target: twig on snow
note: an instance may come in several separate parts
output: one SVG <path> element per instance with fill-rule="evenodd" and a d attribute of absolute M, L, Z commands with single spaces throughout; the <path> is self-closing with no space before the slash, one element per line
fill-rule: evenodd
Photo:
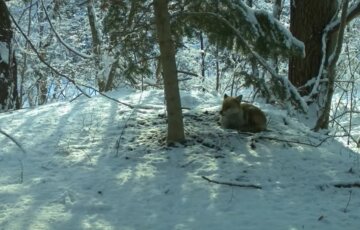
<path fill-rule="evenodd" d="M 305 145 L 313 147 L 318 147 L 324 143 L 324 142 L 330 138 L 333 138 L 333 136 L 328 136 L 323 139 L 318 143 L 303 142 L 296 140 L 291 140 L 281 139 L 276 137 L 264 136 L 259 136 L 258 139 L 271 140 L 282 142 L 289 143 Z"/>
<path fill-rule="evenodd" d="M 258 185 L 250 184 L 243 184 L 228 182 L 222 182 L 210 179 L 208 177 L 204 176 L 202 176 L 203 179 L 207 181 L 212 183 L 224 185 L 236 187 L 255 188 L 253 189 L 262 189 L 262 187 Z"/>
<path fill-rule="evenodd" d="M 22 184 L 24 180 L 24 168 L 23 163 L 21 159 L 18 159 L 20 167 L 20 184 Z"/>
<path fill-rule="evenodd" d="M 344 213 L 348 212 L 347 211 L 347 209 L 351 200 L 352 190 L 350 190 L 349 193 L 349 198 L 346 206 L 344 210 Z"/>
<path fill-rule="evenodd" d="M 360 188 L 360 182 L 355 182 L 353 183 L 340 183 L 334 184 L 334 187 L 339 188 Z"/>
<path fill-rule="evenodd" d="M 18 141 L 10 135 L 8 134 L 4 131 L 0 129 L 0 133 L 7 137 L 8 138 L 19 147 L 21 151 L 25 154 L 26 154 L 26 152 Z"/>
<path fill-rule="evenodd" d="M 15 144 L 17 145 L 24 154 L 26 154 L 26 152 L 19 142 L 14 138 L 10 135 L 8 134 L 4 131 L 0 129 L 0 133 L 7 137 L 8 138 Z M 24 174 L 24 170 L 23 163 L 21 159 L 18 159 L 20 167 L 20 183 L 23 183 Z"/>

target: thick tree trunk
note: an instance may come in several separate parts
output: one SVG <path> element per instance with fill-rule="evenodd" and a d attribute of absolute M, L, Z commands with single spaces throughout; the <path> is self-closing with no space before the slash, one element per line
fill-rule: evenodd
<path fill-rule="evenodd" d="M 164 85 L 166 104 L 168 115 L 168 122 L 167 143 L 170 144 L 174 142 L 181 142 L 185 140 L 181 107 L 181 103 L 179 89 L 178 84 L 176 63 L 175 56 L 175 50 L 173 42 L 171 38 L 170 21 L 168 10 L 168 0 L 154 0 L 154 8 L 155 18 L 157 33 L 160 49 L 160 57 L 162 65 L 164 81 Z"/>
<path fill-rule="evenodd" d="M 299 87 L 303 86 L 310 80 L 318 75 L 322 56 L 322 37 L 324 28 L 331 20 L 338 8 L 337 0 L 320 0 L 316 1 L 312 0 L 291 0 L 291 9 L 290 30 L 295 37 L 304 42 L 305 46 L 306 58 L 292 57 L 289 61 L 289 79 L 295 87 Z M 309 88 L 301 88 L 301 94 L 304 95 L 308 94 L 310 90 Z M 327 53 L 332 52 L 332 50 L 328 50 Z"/>
<path fill-rule="evenodd" d="M 0 0 L 0 110 L 7 110 L 12 109 L 19 108 L 17 88 L 17 69 L 16 60 L 11 46 L 12 36 L 13 35 L 12 31 L 10 18 L 8 10 L 4 0 Z"/>

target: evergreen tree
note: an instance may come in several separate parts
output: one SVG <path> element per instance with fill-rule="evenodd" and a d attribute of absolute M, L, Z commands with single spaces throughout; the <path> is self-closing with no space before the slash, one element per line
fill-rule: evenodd
<path fill-rule="evenodd" d="M 139 76 L 142 77 L 150 76 L 152 74 L 151 69 L 151 65 L 156 57 L 157 55 L 154 51 L 154 46 L 156 43 L 156 37 L 154 31 L 154 25 L 151 19 L 152 17 L 152 1 L 138 1 L 140 0 L 128 1 L 103 0 L 102 5 L 102 9 L 107 9 L 107 13 L 103 21 L 104 31 L 109 36 L 109 49 L 116 60 L 114 64 L 115 67 L 120 69 L 122 74 L 128 82 L 134 85 L 140 81 Z"/>
<path fill-rule="evenodd" d="M 189 1 L 184 4 L 183 10 L 179 15 L 182 24 L 186 23 L 189 26 L 183 28 L 185 29 L 191 26 L 195 26 L 200 30 L 205 31 L 211 43 L 218 44 L 223 48 L 233 49 L 241 51 L 245 53 L 249 53 L 249 47 L 256 52 L 264 57 L 280 55 L 286 57 L 293 55 L 298 56 L 304 56 L 304 47 L 302 42 L 293 37 L 289 31 L 277 20 L 269 13 L 262 10 L 253 10 L 241 1 L 231 0 L 216 1 L 208 0 L 203 1 Z"/>
<path fill-rule="evenodd" d="M 174 142 L 181 142 L 185 140 L 183 124 L 181 107 L 180 94 L 178 84 L 177 73 L 174 44 L 171 37 L 170 22 L 170 18 L 168 10 L 167 0 L 154 0 L 154 10 L 156 26 L 157 35 L 160 49 L 160 57 L 162 66 L 164 82 L 165 97 L 168 117 L 167 143 L 170 144 Z"/>

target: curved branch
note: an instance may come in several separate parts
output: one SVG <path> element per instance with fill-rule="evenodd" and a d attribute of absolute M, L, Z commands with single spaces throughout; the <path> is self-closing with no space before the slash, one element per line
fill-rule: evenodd
<path fill-rule="evenodd" d="M 359 1 L 355 4 L 349 9 L 345 20 L 346 24 L 347 24 L 357 17 L 359 17 L 360 15 L 360 1 Z M 340 29 L 341 23 L 341 19 L 340 19 L 333 23 L 331 30 L 330 28 L 329 31 L 330 35 L 331 34 L 338 31 Z"/>
<path fill-rule="evenodd" d="M 19 147 L 21 151 L 25 154 L 26 154 L 26 152 L 19 142 L 14 138 L 8 134 L 4 131 L 0 129 L 0 133 L 7 137 L 8 138 Z"/>
<path fill-rule="evenodd" d="M 79 51 L 76 50 L 72 47 L 67 44 L 60 36 L 55 29 L 49 17 L 48 13 L 44 4 L 43 0 L 41 0 L 41 3 L 44 10 L 44 12 L 51 28 L 53 31 L 56 37 L 59 41 L 62 44 L 70 51 L 79 56 L 83 58 L 88 59 L 92 58 L 94 56 L 90 55 L 84 54 Z"/>
<path fill-rule="evenodd" d="M 61 73 L 56 69 L 46 62 L 42 56 L 37 50 L 36 48 L 28 37 L 25 33 L 21 28 L 14 18 L 12 14 L 9 12 L 10 17 L 13 22 L 22 35 L 28 43 L 31 48 L 35 53 L 40 61 L 53 71 L 53 72 L 62 77 L 63 77 L 73 84 L 79 91 L 87 97 L 90 98 L 90 96 L 86 93 L 79 87 L 75 81 L 66 75 Z"/>

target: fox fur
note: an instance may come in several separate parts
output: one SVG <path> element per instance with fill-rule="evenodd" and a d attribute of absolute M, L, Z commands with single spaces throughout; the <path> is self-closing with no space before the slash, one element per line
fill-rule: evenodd
<path fill-rule="evenodd" d="M 231 97 L 225 94 L 223 102 L 221 111 L 220 112 L 221 118 L 220 122 L 222 127 L 228 129 L 235 129 L 244 132 L 259 132 L 263 131 L 267 129 L 267 120 L 265 115 L 263 111 L 259 108 L 251 104 L 241 103 L 242 95 L 235 97 Z"/>

